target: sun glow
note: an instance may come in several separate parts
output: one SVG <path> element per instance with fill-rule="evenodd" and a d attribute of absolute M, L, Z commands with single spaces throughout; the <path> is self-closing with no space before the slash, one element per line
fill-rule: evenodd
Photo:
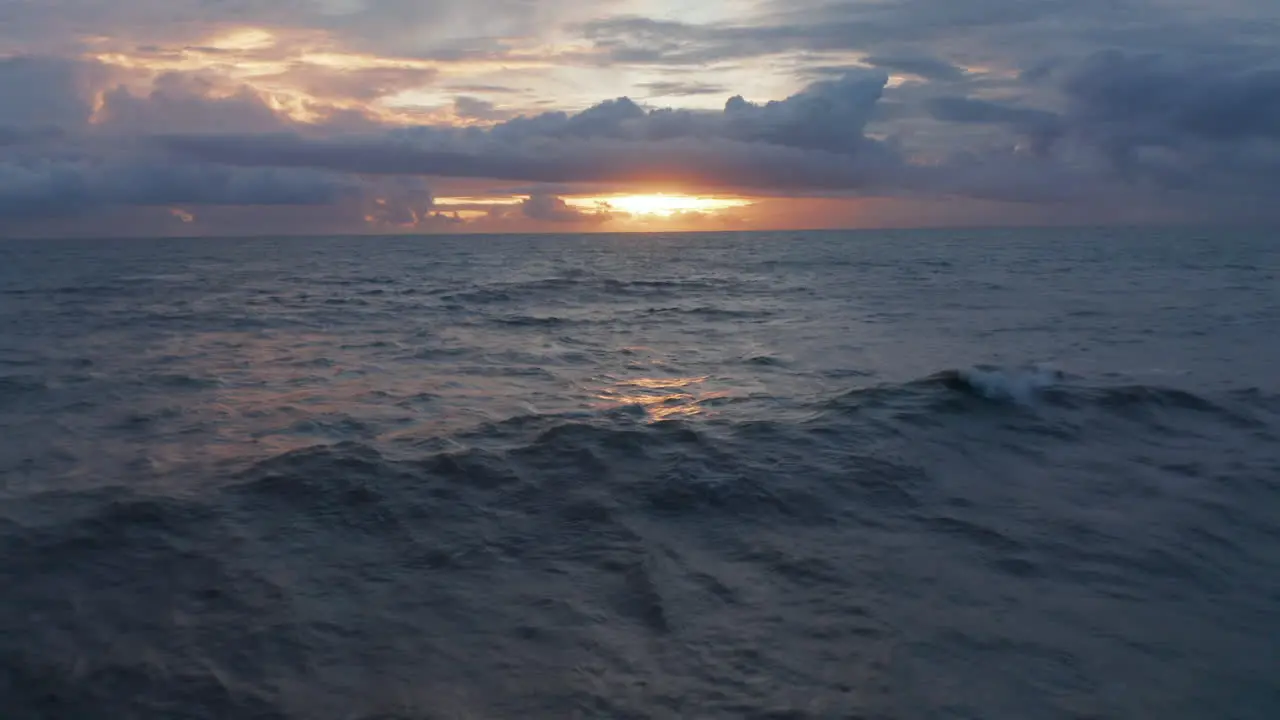
<path fill-rule="evenodd" d="M 583 208 L 599 208 L 622 212 L 637 216 L 669 217 L 682 213 L 712 213 L 729 209 L 750 205 L 751 201 L 739 198 L 724 198 L 659 193 L 653 194 L 618 195 L 611 196 L 566 198 L 566 204 Z"/>
<path fill-rule="evenodd" d="M 211 39 L 205 43 L 205 47 L 226 51 L 245 51 L 262 50 L 274 46 L 277 40 L 274 34 L 264 29 L 252 27 L 245 27 L 236 29 Z"/>

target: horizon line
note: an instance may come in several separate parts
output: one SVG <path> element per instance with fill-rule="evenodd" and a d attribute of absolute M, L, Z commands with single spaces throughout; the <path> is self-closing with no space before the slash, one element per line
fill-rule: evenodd
<path fill-rule="evenodd" d="M 1021 223 L 999 224 L 848 227 L 688 230 L 574 230 L 570 231 L 536 230 L 521 232 L 398 232 L 298 233 L 183 235 L 128 235 L 0 236 L 0 242 L 138 241 L 170 241 L 281 240 L 288 239 L 313 240 L 366 238 L 371 240 L 457 238 L 512 237 L 656 235 L 759 235 L 794 233 L 849 233 L 853 234 L 911 232 L 982 232 L 1020 230 L 1131 230 L 1157 228 L 1195 229 L 1229 229 L 1280 230 L 1280 223 L 1242 222 L 1185 222 L 1152 220 L 1144 222 L 1116 223 L 1063 223 L 1049 224 Z"/>

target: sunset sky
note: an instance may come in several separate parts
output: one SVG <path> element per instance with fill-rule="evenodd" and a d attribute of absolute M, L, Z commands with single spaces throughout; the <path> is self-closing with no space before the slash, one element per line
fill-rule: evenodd
<path fill-rule="evenodd" d="M 670 230 L 1153 222 L 1277 222 L 1280 210 L 1280 3 L 1275 0 L 237 0 L 0 0 L 0 236 L 198 235 Z"/>

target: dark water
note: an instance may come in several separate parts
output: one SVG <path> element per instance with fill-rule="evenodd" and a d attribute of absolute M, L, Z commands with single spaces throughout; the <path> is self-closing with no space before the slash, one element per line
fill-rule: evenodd
<path fill-rule="evenodd" d="M 295 718 L 345 720 L 444 718 L 1280 718 L 1280 247 L 1268 233 L 1149 230 L 1035 232 L 294 240 L 0 244 L 0 718 Z"/>

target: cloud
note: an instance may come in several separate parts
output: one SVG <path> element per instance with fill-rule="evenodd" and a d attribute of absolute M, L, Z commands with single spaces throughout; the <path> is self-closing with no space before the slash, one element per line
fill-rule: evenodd
<path fill-rule="evenodd" d="M 975 98 L 943 96 L 928 99 L 925 104 L 933 118 L 947 122 L 968 123 L 988 123 L 1007 124 L 1017 126 L 1032 126 L 1052 124 L 1059 118 L 1055 113 L 1039 110 L 1015 107 L 995 102 Z"/>
<path fill-rule="evenodd" d="M 289 69 L 277 74 L 261 76 L 258 81 L 264 83 L 279 84 L 296 88 L 313 97 L 367 102 L 395 95 L 406 91 L 430 86 L 439 76 L 439 69 L 423 67 L 336 68 L 296 61 Z"/>
<path fill-rule="evenodd" d="M 756 105 L 737 96 L 730 98 L 721 112 L 646 110 L 627 98 L 607 101 L 576 114 L 552 113 L 514 119 L 487 129 L 407 128 L 388 137 L 309 141 L 295 134 L 259 135 L 171 135 L 162 140 L 169 151 L 202 161 L 248 166 L 265 165 L 318 168 L 364 174 L 447 176 L 562 183 L 646 181 L 783 192 L 789 189 L 859 187 L 897 162 L 892 153 L 863 133 L 886 81 L 883 75 L 854 73 L 838 80 L 820 81 L 785 100 Z"/>
<path fill-rule="evenodd" d="M 678 81 L 655 81 L 640 83 L 637 86 L 650 91 L 653 96 L 673 97 L 722 94 L 727 91 L 722 85 L 700 82 Z"/>
<path fill-rule="evenodd" d="M 892 196 L 959 196 L 1006 201 L 1049 203 L 1096 201 L 1102 194 L 1124 192 L 1126 182 L 1141 181 L 1148 187 L 1209 192 L 1237 186 L 1232 177 L 1271 181 L 1275 168 L 1256 153 L 1249 159 L 1221 151 L 1188 153 L 1182 145 L 1162 154 L 1124 141 L 1106 130 L 1117 123 L 1129 132 L 1152 125 L 1143 136 L 1167 136 L 1175 129 L 1211 135 L 1217 127 L 1192 110 L 1165 120 L 1137 106 L 1129 113 L 1093 80 L 1096 74 L 1128 78 L 1110 55 L 1056 71 L 1045 79 L 1060 83 L 1068 108 L 1060 113 L 962 96 L 938 96 L 923 103 L 932 120 L 945 124 L 1006 126 L 1032 141 L 1030 154 L 1013 147 L 966 149 L 925 165 L 910 162 L 900 144 L 866 135 L 888 79 L 881 73 L 861 71 L 814 83 L 784 100 L 756 104 L 734 95 L 720 111 L 647 109 L 627 98 L 605 101 L 576 114 L 554 112 L 508 120 L 488 128 L 425 126 L 366 133 L 306 133 L 284 123 L 277 132 L 165 132 L 144 143 L 156 157 L 166 158 L 193 175 L 172 177 L 157 163 L 132 166 L 117 173 L 130 181 L 110 193 L 72 173 L 62 173 L 63 186 L 45 185 L 51 198 L 59 191 L 82 207 L 92 201 L 131 204 L 330 203 L 348 195 L 366 197 L 363 213 L 379 226 L 413 226 L 431 216 L 430 192 L 423 186 L 398 199 L 390 192 L 372 209 L 367 203 L 375 183 L 427 177 L 488 179 L 543 184 L 696 189 L 794 197 L 835 193 Z M 200 111 L 210 118 L 245 114 L 245 108 L 261 108 L 252 97 L 233 95 L 212 101 L 179 85 L 170 93 L 157 91 L 145 96 L 121 95 L 167 120 L 155 123 L 134 120 L 136 126 L 173 128 L 182 112 L 170 111 L 172 96 L 218 107 Z M 531 221 L 578 222 L 592 218 L 550 193 L 531 192 L 521 211 Z M 1226 95 L 1233 107 L 1265 112 L 1269 75 L 1245 73 L 1238 90 Z M 1188 89 L 1186 97 L 1213 97 L 1195 88 L 1210 85 L 1207 75 Z M 216 174 L 211 168 L 258 172 L 242 178 Z M 491 113 L 489 105 L 462 103 L 462 112 Z M 266 185 L 278 182 L 282 190 L 273 196 Z M 252 197 L 233 188 L 256 187 Z M 1140 68 L 1164 67 L 1147 59 Z"/>
<path fill-rule="evenodd" d="M 420 178 L 408 177 L 399 177 L 383 181 L 363 194 L 364 219 L 371 225 L 379 229 L 408 228 L 420 227 L 424 221 L 436 219 L 431 212 L 434 204 L 431 191 L 427 183 Z"/>
<path fill-rule="evenodd" d="M 965 77 L 964 71 L 947 61 L 922 55 L 902 55 L 896 56 L 876 55 L 864 58 L 863 62 L 869 65 L 891 71 L 919 76 L 925 79 L 946 82 L 953 82 L 961 80 Z"/>
<path fill-rule="evenodd" d="M 293 123 L 270 106 L 266 97 L 250 88 L 229 83 L 219 83 L 205 76 L 174 73 L 167 73 L 158 77 L 146 94 L 136 94 L 124 86 L 118 86 L 103 93 L 100 107 L 96 113 L 97 121 L 103 131 L 119 131 L 131 134 L 174 131 L 193 132 L 271 132 L 291 127 Z"/>
<path fill-rule="evenodd" d="M 1280 138 L 1280 57 L 1262 68 L 1175 58 L 1153 54 L 1133 55 L 1116 50 L 1095 54 L 1067 72 L 1064 87 L 1072 115 L 1082 123 L 1115 128 L 1151 139 L 1186 137 L 1220 140 L 1251 138 Z"/>
<path fill-rule="evenodd" d="M 547 194 L 534 194 L 522 201 L 520 205 L 520 210 L 524 216 L 533 220 L 563 223 L 602 222 L 611 218 L 612 214 L 604 210 L 588 211 L 569 206 L 562 198 Z"/>
<path fill-rule="evenodd" d="M 924 108 L 934 119 L 950 123 L 1006 125 L 1030 141 L 1035 151 L 1040 154 L 1063 134 L 1062 120 L 1058 114 L 1048 111 L 1013 106 L 1001 103 L 968 97 L 938 96 L 923 101 Z"/>
<path fill-rule="evenodd" d="M 56 127 L 74 128 L 86 125 L 92 113 L 91 95 L 94 86 L 104 80 L 108 74 L 106 69 L 96 64 L 55 57 L 29 56 L 16 56 L 0 60 L 0 127 L 31 129 Z"/>
<path fill-rule="evenodd" d="M 1070 139 L 1089 144 L 1105 155 L 1118 175 L 1132 182 L 1207 195 L 1218 194 L 1264 197 L 1280 190 L 1280 64 L 1215 59 L 1211 60 L 1106 51 L 1059 70 L 1067 106 L 1061 120 Z"/>
<path fill-rule="evenodd" d="M 774 145 L 757 145 L 718 138 L 698 139 L 687 137 L 650 141 L 635 141 L 595 138 L 559 140 L 533 137 L 531 143 L 509 148 L 483 143 L 468 151 L 437 150 L 378 140 L 312 141 L 290 136 L 176 136 L 164 139 L 165 147 L 178 155 L 203 161 L 246 166 L 273 165 L 283 167 L 313 168 L 372 175 L 414 175 L 553 183 L 595 183 L 702 190 L 733 190 L 785 194 L 816 189 L 851 189 L 872 184 L 880 167 L 861 165 L 846 156 Z"/>
<path fill-rule="evenodd" d="M 554 27 L 558 18 L 570 18 L 580 11 L 578 3 L 553 0 L 533 4 L 524 0 L 345 0 L 239 0 L 224 2 L 209 0 L 122 0 L 106 3 L 95 0 L 67 0 L 57 3 L 4 0 L 0 7 L 0 41 L 68 42 L 87 37 L 127 38 L 135 44 L 162 43 L 177 39 L 194 45 L 222 29 L 247 27 L 302 30 L 340 35 L 349 47 L 392 55 L 424 55 L 436 50 L 494 47 L 496 38 L 527 37 Z"/>
<path fill-rule="evenodd" d="M 947 64 L 958 70 L 978 69 L 978 75 L 1021 70 L 1045 62 L 1075 58 L 1106 48 L 1123 47 L 1133 51 L 1195 55 L 1232 53 L 1273 54 L 1274 34 L 1280 31 L 1280 5 L 1268 0 L 1238 0 L 1228 3 L 1197 3 L 1172 0 L 890 0 L 875 3 L 858 0 L 769 0 L 756 6 L 757 11 L 704 24 L 619 14 L 586 22 L 579 29 L 602 63 L 679 67 L 755 59 L 792 60 L 800 75 L 839 56 L 861 55 L 867 64 L 943 82 L 960 80 Z"/>
<path fill-rule="evenodd" d="M 459 96 L 454 99 L 454 114 L 459 118 L 489 122 L 509 118 L 512 113 L 497 108 L 493 102 L 469 96 Z"/>
<path fill-rule="evenodd" d="M 0 218 L 70 215 L 110 206 L 226 205 L 253 206 L 280 205 L 328 205 L 360 192 L 359 184 L 349 178 L 326 173 L 284 168 L 241 168 L 199 163 L 175 163 L 165 157 L 112 157 L 105 153 L 74 158 L 0 162 Z"/>
<path fill-rule="evenodd" d="M 480 84 L 452 84 L 445 87 L 444 89 L 450 92 L 475 94 L 473 93 L 498 94 L 516 94 L 528 91 L 502 85 Z"/>
<path fill-rule="evenodd" d="M 908 199 L 921 203 L 996 200 L 1045 208 L 1055 217 L 1101 215 L 1112 206 L 1228 217 L 1244 208 L 1268 218 L 1265 199 L 1280 190 L 1280 65 L 1273 44 L 1280 27 L 1280 4 L 1266 0 L 971 0 L 715 0 L 698 8 L 699 23 L 645 16 L 646 2 L 554 0 L 303 0 L 211 2 L 204 0 L 33 3 L 0 0 L 0 213 L 7 223 L 161 208 L 165 223 L 182 223 L 169 206 L 194 216 L 193 227 L 224 220 L 250 227 L 253 213 L 283 221 L 304 212 L 338 226 L 401 230 L 477 223 L 476 211 L 446 217 L 431 199 L 440 187 L 465 186 L 483 194 L 500 181 L 519 185 L 529 200 L 509 208 L 503 222 L 596 223 L 563 197 L 587 190 L 737 192 L 755 196 Z M 619 77 L 636 95 L 614 98 Z"/>
<path fill-rule="evenodd" d="M 60 139 L 64 137 L 64 133 L 59 128 L 53 127 L 34 128 L 11 127 L 0 126 L 0 148 L 11 146 L 39 147 Z"/>

